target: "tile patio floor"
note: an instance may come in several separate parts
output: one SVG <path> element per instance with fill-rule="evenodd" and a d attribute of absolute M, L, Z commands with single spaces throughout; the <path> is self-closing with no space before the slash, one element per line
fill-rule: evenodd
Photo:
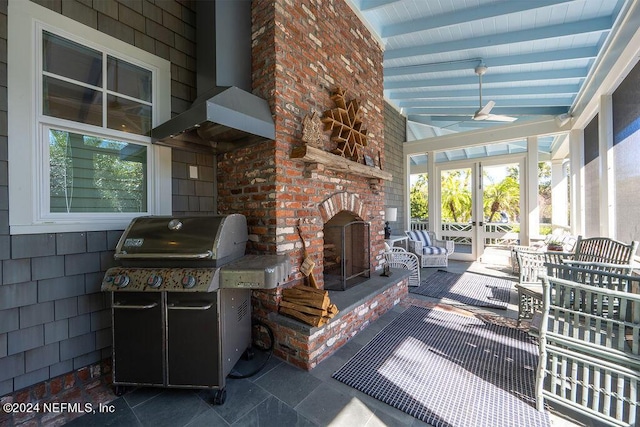
<path fill-rule="evenodd" d="M 272 357 L 259 374 L 247 379 L 227 379 L 227 399 L 223 406 L 211 406 L 211 391 L 204 391 L 144 388 L 132 390 L 112 401 L 116 413 L 84 415 L 69 422 L 66 426 L 137 426 L 170 427 L 223 426 L 342 426 L 346 427 L 367 426 L 425 426 L 428 425 L 412 417 L 331 378 L 332 374 L 345 363 L 378 332 L 411 304 L 429 305 L 438 302 L 431 298 L 412 295 L 355 337 L 336 353 L 308 373 Z M 509 269 L 503 264 L 504 260 L 499 252 L 496 257 L 485 257 L 485 264 L 451 261 L 448 270 L 456 272 L 472 271 L 499 276 L 508 276 Z M 506 318 L 515 325 L 517 315 L 516 294 L 513 290 L 508 311 L 483 309 L 485 314 L 492 312 Z M 596 426 L 595 422 L 580 424 L 552 414 L 553 427 Z M 39 425 L 61 425 L 59 418 L 57 422 L 45 423 L 40 420 Z M 431 274 L 438 269 L 422 269 L 423 275 Z M 257 355 L 252 363 L 257 363 L 262 355 Z"/>

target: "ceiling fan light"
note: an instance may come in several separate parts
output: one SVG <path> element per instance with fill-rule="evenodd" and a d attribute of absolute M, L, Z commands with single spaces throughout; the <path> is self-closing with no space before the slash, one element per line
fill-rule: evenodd
<path fill-rule="evenodd" d="M 481 76 L 485 74 L 488 68 L 483 61 L 477 66 L 475 67 L 474 72 L 479 76 Z"/>
<path fill-rule="evenodd" d="M 572 117 L 570 113 L 564 113 L 559 115 L 555 116 L 555 120 L 558 127 L 562 127 L 566 125 L 570 121 Z"/>

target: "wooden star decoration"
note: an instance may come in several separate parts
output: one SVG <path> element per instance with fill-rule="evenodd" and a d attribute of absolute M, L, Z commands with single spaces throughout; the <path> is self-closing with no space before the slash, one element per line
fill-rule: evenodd
<path fill-rule="evenodd" d="M 346 101 L 346 91 L 338 86 L 330 98 L 336 103 L 336 108 L 325 111 L 321 120 L 325 125 L 324 131 L 332 131 L 331 140 L 337 143 L 337 147 L 333 153 L 360 163 L 362 162 L 362 147 L 367 146 L 367 131 L 363 127 L 360 117 L 361 115 L 360 104 L 358 100 L 354 99 Z"/>

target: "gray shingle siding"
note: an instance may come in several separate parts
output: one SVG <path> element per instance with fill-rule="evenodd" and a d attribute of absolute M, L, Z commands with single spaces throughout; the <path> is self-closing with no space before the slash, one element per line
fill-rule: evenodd
<path fill-rule="evenodd" d="M 0 310 L 0 333 L 3 333 L 19 329 L 19 308 Z"/>
<path fill-rule="evenodd" d="M 48 256 L 44 257 L 31 258 L 31 276 L 33 280 L 49 279 L 64 276 L 64 256 Z"/>
<path fill-rule="evenodd" d="M 61 360 L 67 360 L 91 352 L 95 351 L 95 332 L 86 334 L 64 340 L 60 342 L 60 356 Z"/>
<path fill-rule="evenodd" d="M 80 274 L 80 275 L 60 277 L 58 278 L 42 280 L 38 281 L 38 302 L 50 301 L 82 295 L 85 291 L 84 275 Z"/>
<path fill-rule="evenodd" d="M 54 311 L 55 315 L 55 320 L 66 319 L 78 315 L 78 301 L 77 297 L 70 297 L 72 298 L 60 299 L 55 301 Z"/>
<path fill-rule="evenodd" d="M 21 375 L 25 372 L 24 353 L 19 353 L 17 354 L 11 355 L 0 359 L 0 381 L 3 381 L 19 375 Z"/>
<path fill-rule="evenodd" d="M 88 252 L 96 252 L 105 251 L 108 249 L 107 244 L 107 233 L 103 231 L 97 232 L 88 232 L 87 235 L 87 248 L 86 248 Z"/>
<path fill-rule="evenodd" d="M 105 270 L 114 265 L 113 252 L 123 230 L 10 235 L 9 220 L 7 116 L 7 1 L 0 1 L 0 396 L 96 362 L 111 355 L 111 321 L 107 295 L 100 292 L 100 282 Z M 180 1 L 126 0 L 83 2 L 73 0 L 57 1 L 38 0 L 34 2 L 165 59 L 173 58 L 178 62 L 172 65 L 172 87 L 180 87 L 172 96 L 172 113 L 177 114 L 189 107 L 195 95 L 195 13 L 187 7 L 191 4 Z M 208 170 L 201 169 L 204 177 L 190 181 L 186 175 L 179 178 L 190 182 L 178 184 L 169 197 L 180 197 L 180 188 L 189 188 L 189 193 L 197 203 L 185 203 L 176 214 L 195 213 L 194 207 L 205 206 L 208 213 L 215 213 L 213 181 Z M 174 166 L 187 172 L 190 164 L 211 169 L 216 157 L 212 155 L 194 155 L 174 150 Z"/>
<path fill-rule="evenodd" d="M 384 166 L 385 170 L 391 173 L 393 177 L 392 181 L 385 181 L 385 207 L 398 207 L 398 217 L 395 223 L 390 224 L 393 234 L 404 234 L 404 230 L 400 229 L 404 222 L 405 215 L 403 202 L 405 189 L 404 169 L 403 148 L 402 144 L 406 141 L 406 118 L 399 113 L 393 106 L 385 102 L 384 109 L 384 119 L 385 129 L 384 133 L 385 145 L 384 149 L 385 157 L 385 162 Z"/>
<path fill-rule="evenodd" d="M 61 341 L 69 337 L 69 323 L 68 319 L 62 319 L 44 325 L 44 330 L 45 344 L 49 344 L 55 342 Z"/>
<path fill-rule="evenodd" d="M 56 254 L 56 238 L 55 234 L 37 234 L 35 235 L 19 235 L 11 236 L 11 252 L 13 258 L 29 258 L 47 256 L 51 256 Z"/>
<path fill-rule="evenodd" d="M 7 336 L 6 332 L 5 334 L 0 334 L 0 358 L 6 357 L 8 354 Z"/>
<path fill-rule="evenodd" d="M 61 234 L 56 234 L 56 255 L 62 255 L 83 253 L 87 251 L 87 246 L 86 237 L 87 233 L 65 233 Z"/>
<path fill-rule="evenodd" d="M 29 283 L 24 283 L 5 285 L 0 286 L 0 310 L 10 309 L 13 308 L 38 303 L 38 291 L 36 282 L 27 282 Z"/>
<path fill-rule="evenodd" d="M 25 352 L 25 361 L 26 371 L 29 372 L 49 366 L 58 363 L 60 355 L 59 346 L 59 342 L 54 342 L 54 343 L 33 349 Z"/>
<path fill-rule="evenodd" d="M 100 257 L 98 253 L 83 253 L 81 254 L 65 255 L 65 274 L 70 275 L 89 273 L 100 271 Z"/>
<path fill-rule="evenodd" d="M 21 329 L 50 322 L 54 320 L 54 303 L 51 301 L 47 302 L 25 306 L 19 308 L 20 325 Z"/>
<path fill-rule="evenodd" d="M 31 327 L 17 330 L 8 333 L 8 354 L 11 355 L 26 351 L 44 345 L 44 330 L 43 325 L 37 325 Z"/>
<path fill-rule="evenodd" d="M 14 388 L 18 390 L 31 385 L 37 383 L 47 380 L 49 377 L 49 367 L 45 367 L 38 370 L 27 373 L 14 378 Z"/>
<path fill-rule="evenodd" d="M 31 277 L 31 263 L 30 259 L 15 259 L 3 261 L 3 267 L 2 276 L 3 283 L 4 285 L 30 281 Z"/>
<path fill-rule="evenodd" d="M 89 333 L 91 331 L 91 327 L 90 322 L 91 318 L 90 314 L 84 314 L 84 315 L 73 317 L 68 319 L 69 325 L 69 338 L 71 338 Z"/>

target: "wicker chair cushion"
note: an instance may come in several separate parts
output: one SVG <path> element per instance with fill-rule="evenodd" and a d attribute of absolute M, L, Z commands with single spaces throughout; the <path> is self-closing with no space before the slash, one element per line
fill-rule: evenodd
<path fill-rule="evenodd" d="M 432 246 L 425 246 L 427 247 L 423 247 L 423 254 L 426 255 L 435 255 L 446 254 L 447 252 L 447 248 Z"/>
<path fill-rule="evenodd" d="M 423 247 L 426 249 L 427 247 L 431 247 L 431 241 L 429 236 L 427 232 L 423 230 L 411 230 L 406 232 L 410 240 L 419 241 L 423 243 Z M 427 253 L 429 252 L 424 252 Z"/>

